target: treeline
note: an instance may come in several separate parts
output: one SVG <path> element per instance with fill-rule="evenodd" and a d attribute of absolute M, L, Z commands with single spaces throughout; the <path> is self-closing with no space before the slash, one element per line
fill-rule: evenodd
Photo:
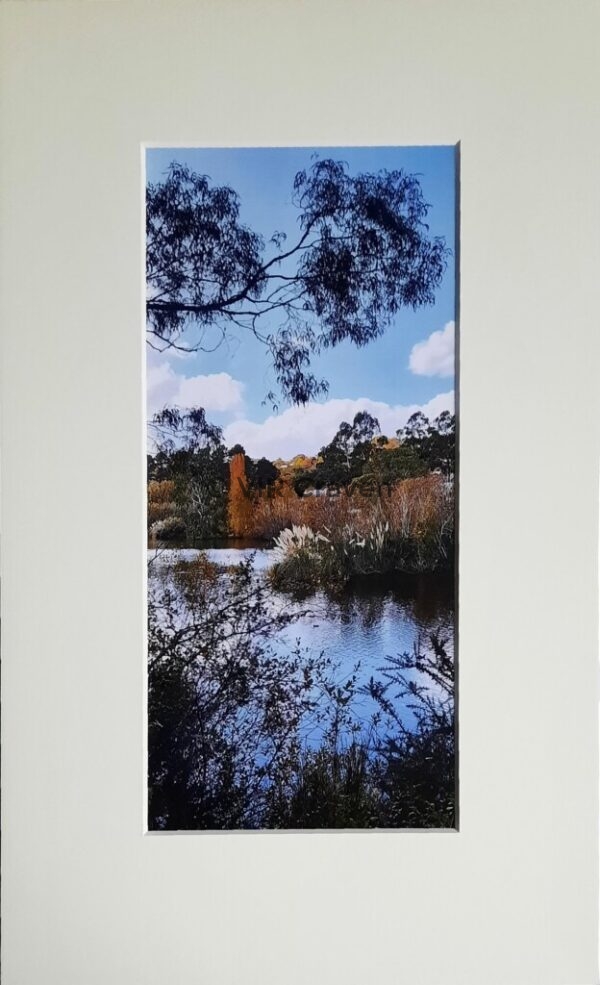
<path fill-rule="evenodd" d="M 315 468 L 301 470 L 293 481 L 294 488 L 300 496 L 310 489 L 346 489 L 353 492 L 355 488 L 388 487 L 401 480 L 420 477 L 438 470 L 447 476 L 454 473 L 455 448 L 455 417 L 446 410 L 432 422 L 420 411 L 410 417 L 405 427 L 397 430 L 395 441 L 382 434 L 379 421 L 365 410 L 356 414 L 352 423 L 342 422 L 331 442 L 320 450 Z"/>
<path fill-rule="evenodd" d="M 392 440 L 382 434 L 378 420 L 366 411 L 357 413 L 351 423 L 342 422 L 331 442 L 321 449 L 313 468 L 300 468 L 285 480 L 275 464 L 266 458 L 251 459 L 239 443 L 227 450 L 220 427 L 208 422 L 202 407 L 183 411 L 168 408 L 153 417 L 149 425 L 157 451 L 148 457 L 148 523 L 151 534 L 158 539 L 183 538 L 198 540 L 229 535 L 228 500 L 231 458 L 243 453 L 245 466 L 245 493 L 260 502 L 265 489 L 282 494 L 291 487 L 298 498 L 313 490 L 357 492 L 380 496 L 386 487 L 388 492 L 400 481 L 439 472 L 446 476 L 453 476 L 455 453 L 455 418 L 445 411 L 432 422 L 420 412 L 414 414 Z"/>
<path fill-rule="evenodd" d="M 155 536 L 166 539 L 186 536 L 192 539 L 228 536 L 227 504 L 230 460 L 236 454 L 245 452 L 240 444 L 228 450 L 223 442 L 222 429 L 207 421 L 203 408 L 196 408 L 185 411 L 167 408 L 151 419 L 150 430 L 157 449 L 156 454 L 147 456 L 148 497 L 149 501 L 148 515 L 149 527 Z M 262 490 L 274 484 L 280 475 L 274 464 L 264 457 L 255 461 L 245 456 L 246 481 L 250 492 Z"/>

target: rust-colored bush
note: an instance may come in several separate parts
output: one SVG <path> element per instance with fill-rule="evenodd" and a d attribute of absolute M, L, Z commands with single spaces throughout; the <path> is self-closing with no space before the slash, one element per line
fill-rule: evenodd
<path fill-rule="evenodd" d="M 151 480 L 148 484 L 148 499 L 149 503 L 163 504 L 173 502 L 175 485 L 172 480 Z"/>
<path fill-rule="evenodd" d="M 149 530 L 155 523 L 168 520 L 177 513 L 177 505 L 173 502 L 175 486 L 174 482 L 167 480 L 159 481 L 153 480 L 148 483 L 147 492 L 147 521 Z"/>
<path fill-rule="evenodd" d="M 416 537 L 424 537 L 444 529 L 448 531 L 452 529 L 454 512 L 454 500 L 452 491 L 448 489 L 442 476 L 437 474 L 424 477 L 404 480 L 392 488 L 389 496 L 384 495 L 381 500 L 381 508 L 393 532 Z"/>
<path fill-rule="evenodd" d="M 191 593 L 196 602 L 203 597 L 208 590 L 217 583 L 219 572 L 218 566 L 209 560 L 205 553 L 201 553 L 191 560 L 179 561 L 174 565 L 173 574 L 180 587 L 185 591 Z"/>
<path fill-rule="evenodd" d="M 392 533 L 404 536 L 423 537 L 436 534 L 443 529 L 451 531 L 453 520 L 453 496 L 447 489 L 441 476 L 432 475 L 421 478 L 404 480 L 374 496 L 364 496 L 357 492 L 352 495 L 342 491 L 338 496 L 305 496 L 300 498 L 286 487 L 274 495 L 261 494 L 250 501 L 250 509 L 246 515 L 246 535 L 271 539 L 286 527 L 306 525 L 316 532 L 336 531 L 350 524 L 359 535 L 369 531 L 376 514 L 388 523 Z"/>

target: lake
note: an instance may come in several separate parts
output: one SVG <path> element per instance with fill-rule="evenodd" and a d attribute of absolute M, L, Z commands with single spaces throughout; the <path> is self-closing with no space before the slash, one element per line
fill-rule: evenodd
<path fill-rule="evenodd" d="M 389 658 L 412 652 L 419 643 L 426 647 L 432 632 L 445 639 L 448 655 L 453 655 L 455 611 L 453 579 L 447 575 L 432 574 L 408 575 L 399 573 L 365 580 L 333 595 L 319 591 L 308 598 L 296 599 L 278 593 L 276 601 L 295 617 L 291 625 L 278 629 L 270 641 L 279 652 L 288 652 L 298 645 L 314 654 L 324 652 L 337 667 L 336 678 L 341 681 L 352 674 L 358 664 L 358 684 L 366 684 L 370 678 L 381 679 L 380 670 Z M 263 577 L 276 560 L 275 551 L 265 547 L 264 542 L 226 541 L 202 548 L 210 560 L 224 568 L 234 565 L 250 556 L 257 577 Z M 148 550 L 150 578 L 178 561 L 195 559 L 200 552 L 199 548 L 162 546 Z M 366 723 L 377 708 L 370 696 L 363 696 L 356 703 L 357 713 Z M 403 720 L 409 729 L 413 723 L 413 714 L 404 706 Z"/>

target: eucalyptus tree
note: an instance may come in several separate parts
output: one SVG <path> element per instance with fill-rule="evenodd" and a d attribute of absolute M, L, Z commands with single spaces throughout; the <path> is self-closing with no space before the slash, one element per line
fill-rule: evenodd
<path fill-rule="evenodd" d="M 162 469 L 162 476 L 175 481 L 175 498 L 188 535 L 197 538 L 225 534 L 226 528 L 227 480 L 228 476 L 227 455 L 222 439 L 222 430 L 207 420 L 204 409 L 198 407 L 185 410 L 166 408 L 154 415 L 149 423 L 149 428 L 156 450 L 154 460 Z"/>
<path fill-rule="evenodd" d="M 429 210 L 418 177 L 398 170 L 351 175 L 346 163 L 324 158 L 296 174 L 290 194 L 297 213 L 297 228 L 290 234 L 276 230 L 268 240 L 240 220 L 241 199 L 232 188 L 211 184 L 211 180 L 174 161 L 162 181 L 147 185 L 147 329 L 149 345 L 161 350 L 167 348 L 198 351 L 217 348 L 241 328 L 256 337 L 267 349 L 282 396 L 293 403 L 302 404 L 327 392 L 327 381 L 317 378 L 310 367 L 313 355 L 348 341 L 361 348 L 395 325 L 399 311 L 433 304 L 450 253 L 443 238 L 430 235 L 427 220 Z M 275 403 L 276 393 L 267 395 Z"/>

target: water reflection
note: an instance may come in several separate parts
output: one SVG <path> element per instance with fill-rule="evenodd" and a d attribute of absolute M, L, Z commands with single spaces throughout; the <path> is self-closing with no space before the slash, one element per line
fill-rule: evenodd
<path fill-rule="evenodd" d="M 280 653 L 289 652 L 298 646 L 312 653 L 325 653 L 337 668 L 339 680 L 349 677 L 358 664 L 359 685 L 378 675 L 389 658 L 412 652 L 417 645 L 427 644 L 432 633 L 442 637 L 449 655 L 454 650 L 454 591 L 452 577 L 432 574 L 410 575 L 395 574 L 356 582 L 342 591 L 328 592 L 320 591 L 309 597 L 300 599 L 278 594 L 273 602 L 295 616 L 292 623 L 277 630 L 270 639 L 271 646 Z M 226 541 L 226 546 L 214 545 L 204 549 L 205 554 L 223 570 L 249 557 L 259 578 L 275 561 L 274 551 L 242 541 L 238 546 Z M 158 573 L 161 567 L 197 557 L 200 552 L 199 548 L 172 549 L 149 549 L 150 571 Z M 366 698 L 359 704 L 366 721 L 376 709 L 375 702 Z M 407 726 L 412 715 L 407 708 Z"/>

